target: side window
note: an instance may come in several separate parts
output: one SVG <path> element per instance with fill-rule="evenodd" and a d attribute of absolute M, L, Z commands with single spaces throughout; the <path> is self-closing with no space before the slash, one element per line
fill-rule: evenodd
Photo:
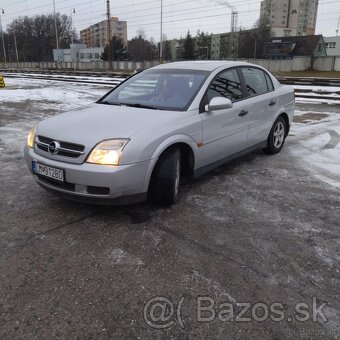
<path fill-rule="evenodd" d="M 210 85 L 207 93 L 208 101 L 215 97 L 225 97 L 233 101 L 240 100 L 243 96 L 241 83 L 236 68 L 230 69 L 219 74 L 213 80 Z"/>
<path fill-rule="evenodd" d="M 265 77 L 265 75 L 263 71 L 259 69 L 250 67 L 248 68 L 244 67 L 242 68 L 241 68 L 245 81 L 247 93 L 248 96 L 255 96 L 263 94 L 268 92 L 267 81 Z"/>
<path fill-rule="evenodd" d="M 266 78 L 268 90 L 269 92 L 274 91 L 274 88 L 273 83 L 271 79 L 267 73 L 265 71 L 264 73 Z"/>

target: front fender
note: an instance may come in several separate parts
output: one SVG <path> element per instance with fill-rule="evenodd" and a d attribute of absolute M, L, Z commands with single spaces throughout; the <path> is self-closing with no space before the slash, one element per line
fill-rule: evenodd
<path fill-rule="evenodd" d="M 200 161 L 200 153 L 199 148 L 197 144 L 194 139 L 189 136 L 182 134 L 178 134 L 170 137 L 161 142 L 153 153 L 145 178 L 144 183 L 144 191 L 148 190 L 149 185 L 153 170 L 161 154 L 167 149 L 172 146 L 176 144 L 181 143 L 185 144 L 189 146 L 193 152 L 194 156 L 194 168 L 199 167 Z"/>

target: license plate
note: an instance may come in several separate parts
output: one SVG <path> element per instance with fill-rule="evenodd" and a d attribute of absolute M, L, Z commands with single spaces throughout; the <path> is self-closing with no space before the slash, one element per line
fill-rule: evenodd
<path fill-rule="evenodd" d="M 41 175 L 45 177 L 47 177 L 60 182 L 64 182 L 64 171 L 60 169 L 44 165 L 33 161 L 32 164 L 33 173 Z"/>

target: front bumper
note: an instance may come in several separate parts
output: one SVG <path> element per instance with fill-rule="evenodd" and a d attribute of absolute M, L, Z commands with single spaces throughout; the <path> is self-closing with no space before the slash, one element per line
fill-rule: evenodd
<path fill-rule="evenodd" d="M 85 163 L 81 164 L 72 164 L 48 159 L 35 153 L 34 149 L 26 147 L 24 152 L 26 162 L 33 176 L 40 186 L 47 190 L 66 198 L 78 201 L 99 204 L 123 204 L 136 203 L 145 200 L 147 195 L 145 182 L 150 163 L 150 161 L 146 161 L 133 164 L 118 166 L 104 166 Z M 44 177 L 32 173 L 32 160 L 46 165 L 64 170 L 65 178 L 65 183 L 59 183 Z"/>

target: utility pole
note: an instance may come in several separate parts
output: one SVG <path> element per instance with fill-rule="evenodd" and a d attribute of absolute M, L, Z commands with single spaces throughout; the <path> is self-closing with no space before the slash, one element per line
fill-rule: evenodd
<path fill-rule="evenodd" d="M 340 14 L 339 16 L 338 23 L 336 32 L 336 36 L 340 35 L 339 34 L 340 22 Z"/>
<path fill-rule="evenodd" d="M 108 56 L 109 66 L 109 70 L 112 71 L 113 67 L 113 62 L 112 64 L 113 59 L 112 52 L 112 44 L 111 29 L 111 25 L 110 6 L 110 0 L 107 0 L 107 30 L 108 48 Z"/>
<path fill-rule="evenodd" d="M 59 49 L 59 41 L 57 27 L 56 13 L 55 4 L 55 0 L 53 0 L 54 16 L 55 33 L 56 37 L 56 47 L 58 51 Z"/>
<path fill-rule="evenodd" d="M 17 45 L 16 35 L 14 31 L 14 40 L 16 55 L 16 61 L 19 62 L 18 52 Z"/>
<path fill-rule="evenodd" d="M 6 52 L 4 38 L 3 29 L 1 19 L 1 15 L 4 14 L 5 14 L 4 9 L 1 9 L 0 14 L 0 26 L 2 37 L 2 39 L 3 51 L 5 64 L 7 61 Z"/>
<path fill-rule="evenodd" d="M 160 56 L 159 54 L 160 60 L 161 65 L 163 62 L 163 0 L 161 0 L 161 14 L 160 31 Z"/>

